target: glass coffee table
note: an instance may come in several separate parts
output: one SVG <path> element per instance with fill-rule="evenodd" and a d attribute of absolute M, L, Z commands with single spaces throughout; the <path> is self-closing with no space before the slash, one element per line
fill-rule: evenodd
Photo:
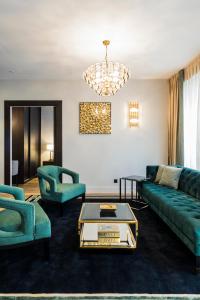
<path fill-rule="evenodd" d="M 138 226 L 138 222 L 128 203 L 84 203 L 81 210 L 80 215 L 78 222 L 78 232 L 80 236 L 80 248 L 88 248 L 125 249 L 135 249 L 137 244 Z"/>

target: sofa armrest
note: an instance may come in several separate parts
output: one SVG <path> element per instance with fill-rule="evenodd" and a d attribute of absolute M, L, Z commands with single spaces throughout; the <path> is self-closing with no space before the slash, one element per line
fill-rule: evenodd
<path fill-rule="evenodd" d="M 13 210 L 18 212 L 20 215 L 22 219 L 22 230 L 25 235 L 28 235 L 32 237 L 32 239 L 34 234 L 35 220 L 35 208 L 33 204 L 28 202 L 15 200 L 10 198 L 0 198 L 0 207 L 7 209 Z"/>
<path fill-rule="evenodd" d="M 62 168 L 60 169 L 61 173 L 66 174 L 72 177 L 73 183 L 79 183 L 79 174 L 75 172 L 65 168 Z"/>
<path fill-rule="evenodd" d="M 146 168 L 146 179 L 147 177 L 150 181 L 154 181 L 155 180 L 158 169 L 159 166 L 157 165 L 147 165 Z"/>
<path fill-rule="evenodd" d="M 41 194 L 45 195 L 46 194 L 53 193 L 57 191 L 57 186 L 56 179 L 51 176 L 46 174 L 42 172 L 38 172 L 39 184 L 41 192 Z M 49 185 L 50 189 L 48 193 L 47 191 L 47 187 L 45 183 L 45 181 L 47 181 Z"/>
<path fill-rule="evenodd" d="M 25 200 L 24 190 L 22 188 L 10 186 L 9 185 L 5 185 L 1 184 L 0 187 L 0 193 L 4 193 L 8 194 L 13 195 L 16 200 Z"/>

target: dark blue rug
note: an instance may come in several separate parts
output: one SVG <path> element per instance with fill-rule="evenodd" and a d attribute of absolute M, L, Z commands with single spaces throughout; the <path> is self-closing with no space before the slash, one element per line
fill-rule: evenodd
<path fill-rule="evenodd" d="M 192 294 L 196 294 L 200 293 L 200 275 L 196 276 L 193 272 L 194 268 L 194 258 L 192 254 L 161 220 L 155 213 L 148 208 L 144 210 L 135 212 L 139 222 L 139 233 L 138 246 L 135 251 L 115 251 L 79 250 L 78 244 L 77 225 L 81 204 L 79 200 L 74 200 L 65 204 L 64 217 L 59 217 L 59 208 L 52 204 L 45 205 L 44 207 L 52 222 L 52 237 L 50 245 L 51 259 L 49 263 L 43 260 L 43 248 L 38 245 L 4 251 L 1 251 L 0 264 L 0 293 L 111 293 L 139 293 L 168 294 L 172 293 L 183 294 L 187 293 Z"/>

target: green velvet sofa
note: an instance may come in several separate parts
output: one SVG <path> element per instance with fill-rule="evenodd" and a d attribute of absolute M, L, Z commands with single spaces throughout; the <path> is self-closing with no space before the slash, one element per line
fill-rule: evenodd
<path fill-rule="evenodd" d="M 49 254 L 49 240 L 51 236 L 51 225 L 50 221 L 48 217 L 40 205 L 36 202 L 32 202 L 30 203 L 25 201 L 25 197 L 23 189 L 16 187 L 9 186 L 5 185 L 0 185 L 0 194 L 1 192 L 0 201 L 0 249 L 4 249 L 21 246 L 34 242 L 42 241 L 44 243 L 46 258 L 48 258 Z M 15 197 L 5 198 L 2 194 L 9 194 Z"/>
<path fill-rule="evenodd" d="M 81 196 L 83 201 L 85 200 L 86 186 L 85 184 L 79 183 L 79 174 L 75 172 L 65 168 L 59 166 L 49 165 L 38 167 L 37 172 L 39 183 L 40 191 L 42 199 L 43 200 L 52 202 L 56 202 L 60 204 L 60 215 L 63 216 L 63 204 L 69 200 L 76 198 Z M 62 174 L 66 174 L 72 178 L 72 183 L 62 183 Z"/>
<path fill-rule="evenodd" d="M 178 189 L 176 190 L 172 188 L 154 183 L 158 168 L 158 166 L 147 166 L 146 171 L 146 175 L 149 180 L 143 182 L 140 188 L 140 193 L 142 197 L 150 206 L 182 241 L 192 252 L 196 258 L 196 271 L 200 273 L 200 171 L 187 168 L 183 168 L 180 176 Z"/>

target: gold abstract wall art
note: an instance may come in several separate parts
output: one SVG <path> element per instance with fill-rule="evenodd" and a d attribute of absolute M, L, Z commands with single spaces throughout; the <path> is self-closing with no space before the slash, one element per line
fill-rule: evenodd
<path fill-rule="evenodd" d="M 79 130 L 80 134 L 111 134 L 111 102 L 80 102 L 79 105 Z"/>

